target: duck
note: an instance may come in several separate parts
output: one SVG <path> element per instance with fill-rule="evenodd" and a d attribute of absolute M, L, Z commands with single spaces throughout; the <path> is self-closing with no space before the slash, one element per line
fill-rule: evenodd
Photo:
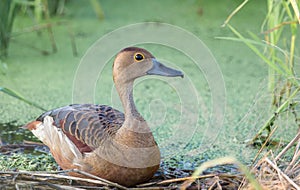
<path fill-rule="evenodd" d="M 148 51 L 142 48 L 134 47 L 128 47 L 121 50 L 116 56 L 113 63 L 112 71 L 114 84 L 123 106 L 124 113 L 107 105 L 87 104 L 73 104 L 48 111 L 42 114 L 36 119 L 22 127 L 29 130 L 49 148 L 52 155 L 59 166 L 64 170 L 77 169 L 116 183 L 129 187 L 145 182 L 151 179 L 160 166 L 161 154 L 150 128 L 145 120 L 136 108 L 133 97 L 133 88 L 135 79 L 148 75 L 156 75 L 170 77 L 183 77 L 184 75 L 181 71 L 168 67 L 160 62 Z M 86 177 L 81 174 L 74 172 L 70 172 L 69 175 L 79 177 Z"/>

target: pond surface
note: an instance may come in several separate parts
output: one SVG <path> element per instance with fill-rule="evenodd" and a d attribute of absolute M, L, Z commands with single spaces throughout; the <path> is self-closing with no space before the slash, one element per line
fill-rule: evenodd
<path fill-rule="evenodd" d="M 197 123 L 194 131 L 192 126 L 183 126 L 188 127 L 186 139 L 182 140 L 174 128 L 179 123 L 181 111 L 178 107 L 181 101 L 173 87 L 154 77 L 150 77 L 136 84 L 134 94 L 137 107 L 147 120 L 160 122 L 152 128 L 155 136 L 163 152 L 168 152 L 164 159 L 171 162 L 176 157 L 176 167 L 193 168 L 204 160 L 215 158 L 228 155 L 236 157 L 244 163 L 250 163 L 257 150 L 247 146 L 245 141 L 252 138 L 269 114 L 270 101 L 267 92 L 267 66 L 243 44 L 224 40 L 216 40 L 217 36 L 233 36 L 229 29 L 220 27 L 223 22 L 240 1 L 225 0 L 221 1 L 207 1 L 153 0 L 145 5 L 145 1 L 100 1 L 106 18 L 102 21 L 98 20 L 89 4 L 84 1 L 69 2 L 66 6 L 65 16 L 53 18 L 53 22 L 63 20 L 68 22 L 70 26 L 58 25 L 53 26 L 54 35 L 58 48 L 58 53 L 48 55 L 42 54 L 40 50 L 52 51 L 47 33 L 43 31 L 40 35 L 34 32 L 18 35 L 12 39 L 9 50 L 9 57 L 1 63 L 7 65 L 3 70 L 0 81 L 1 85 L 15 90 L 30 100 L 35 102 L 47 109 L 51 109 L 72 103 L 72 91 L 75 74 L 82 56 L 93 43 L 104 35 L 120 27 L 141 22 L 147 22 L 151 21 L 167 23 L 178 26 L 192 33 L 202 40 L 211 51 L 221 70 L 226 89 L 226 108 L 224 124 L 215 138 L 210 139 L 203 134 L 209 134 L 209 123 L 218 118 L 207 119 L 212 107 L 211 89 L 202 71 L 197 68 L 191 59 L 184 54 L 171 48 L 156 44 L 140 44 L 159 58 L 175 64 L 178 69 L 184 70 L 185 79 L 177 79 L 176 83 L 184 84 L 191 81 L 202 103 L 197 106 L 201 114 L 197 115 Z M 34 139 L 30 133 L 18 128 L 40 115 L 42 111 L 6 95 L 0 92 L 0 134 L 2 143 L 21 143 L 23 139 L 30 140 Z M 251 1 L 231 22 L 242 34 L 251 31 L 256 34 L 260 34 L 260 26 L 264 18 L 266 6 L 264 1 Z M 96 92 L 94 98 L 94 103 L 113 105 L 118 109 L 122 109 L 114 89 L 111 74 L 112 59 L 103 69 L 95 86 Z M 27 15 L 18 15 L 14 24 L 14 32 L 18 32 L 25 28 L 33 25 L 31 17 Z M 75 35 L 76 43 L 79 53 L 77 57 L 73 56 L 72 49 L 68 34 L 69 26 Z M 297 127 L 290 128 L 291 135 Z M 190 109 L 191 117 L 194 111 Z"/>

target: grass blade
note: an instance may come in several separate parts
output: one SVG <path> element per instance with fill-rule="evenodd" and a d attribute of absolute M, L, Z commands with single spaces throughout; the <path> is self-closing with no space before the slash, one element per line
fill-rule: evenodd
<path fill-rule="evenodd" d="M 90 2 L 95 12 L 96 13 L 99 20 L 103 20 L 104 18 L 104 14 L 101 7 L 100 2 L 99 4 L 98 0 L 90 0 Z"/>
<path fill-rule="evenodd" d="M 192 178 L 193 176 L 196 180 L 196 177 L 203 173 L 203 172 L 209 168 L 214 167 L 220 165 L 230 164 L 234 164 L 238 166 L 241 171 L 242 172 L 244 173 L 246 178 L 247 178 L 254 189 L 259 190 L 263 190 L 263 189 L 259 183 L 251 173 L 247 167 L 239 162 L 239 161 L 232 157 L 222 157 L 224 158 L 220 158 L 212 160 L 205 162 L 197 168 L 196 169 L 192 175 Z M 186 180 L 182 185 L 180 189 L 183 190 L 184 190 L 195 180 Z"/>
<path fill-rule="evenodd" d="M 231 31 L 240 39 L 253 51 L 254 51 L 256 55 L 257 55 L 266 63 L 277 72 L 283 76 L 286 76 L 284 77 L 289 78 L 293 76 L 293 75 L 287 67 L 283 67 L 281 68 L 279 67 L 271 61 L 265 56 L 251 43 L 236 30 L 231 26 L 232 25 L 227 24 Z"/>
<path fill-rule="evenodd" d="M 224 27 L 228 24 L 231 19 L 240 9 L 244 7 L 244 6 L 248 1 L 249 0 L 244 0 L 244 2 L 237 7 L 227 18 L 222 26 L 223 27 Z"/>
<path fill-rule="evenodd" d="M 0 91 L 8 95 L 13 97 L 26 103 L 39 109 L 43 111 L 47 111 L 46 109 L 35 103 L 30 101 L 25 98 L 20 94 L 10 89 L 4 87 L 0 87 Z"/>
<path fill-rule="evenodd" d="M 296 0 L 290 0 L 291 3 L 295 13 L 297 19 L 300 25 L 300 15 L 298 5 Z"/>
<path fill-rule="evenodd" d="M 244 42 L 250 43 L 256 45 L 258 45 L 264 47 L 268 45 L 268 44 L 253 40 L 249 39 L 242 39 L 234 37 L 214 37 L 217 39 L 224 40 L 228 40 L 232 41 L 246 43 Z"/>

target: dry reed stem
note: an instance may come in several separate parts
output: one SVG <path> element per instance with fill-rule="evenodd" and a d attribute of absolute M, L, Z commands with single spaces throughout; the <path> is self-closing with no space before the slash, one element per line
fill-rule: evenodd
<path fill-rule="evenodd" d="M 273 129 L 268 135 L 266 140 L 264 141 L 263 145 L 262 145 L 257 153 L 254 158 L 252 162 L 252 164 L 255 163 L 256 160 L 266 146 L 270 139 L 273 135 L 276 130 L 277 130 L 278 126 L 277 124 Z"/>
<path fill-rule="evenodd" d="M 66 171 L 50 172 L 31 172 L 23 171 L 15 172 L 9 171 L 5 172 L 0 170 L 0 189 L 2 184 L 8 184 L 10 185 L 19 186 L 20 189 L 25 186 L 30 186 L 36 188 L 41 188 L 47 189 L 51 188 L 56 189 L 86 189 L 93 188 L 93 186 L 87 186 L 86 188 L 83 186 L 78 187 L 73 185 L 69 185 L 66 180 L 71 180 L 80 184 L 80 182 L 85 182 L 101 186 L 97 188 L 103 188 L 108 189 L 112 188 L 123 189 L 130 189 L 109 182 L 109 184 L 105 183 L 105 182 L 92 179 L 88 179 L 82 178 L 63 175 L 64 174 L 70 172 L 79 172 L 71 169 Z M 190 187 L 193 188 L 220 189 L 228 187 L 230 189 L 236 189 L 240 183 L 242 176 L 238 174 L 239 175 L 221 174 L 208 174 L 210 175 L 197 176 L 198 183 Z M 181 182 L 190 179 L 195 179 L 195 177 L 183 177 L 183 178 L 164 180 L 158 179 L 154 182 L 146 184 L 141 184 L 134 188 L 129 188 L 132 190 L 149 190 L 172 189 L 179 189 Z M 87 173 L 79 171 L 81 174 L 85 175 Z M 93 177 L 95 176 L 89 175 L 87 177 Z"/>
<path fill-rule="evenodd" d="M 299 166 L 300 160 L 300 149 L 299 151 L 300 143 L 299 131 L 296 136 L 291 140 L 289 144 L 284 147 L 282 151 L 274 158 L 272 151 L 270 151 L 264 155 L 264 157 L 259 160 L 252 169 L 251 171 L 256 174 L 256 178 L 262 186 L 266 189 L 293 189 L 300 190 L 300 164 Z M 293 145 L 298 141 L 297 145 L 296 145 L 293 157 L 288 164 L 281 164 L 281 157 L 289 150 L 294 147 Z M 239 189 L 251 189 L 251 184 L 244 184 Z"/>
<path fill-rule="evenodd" d="M 265 161 L 276 170 L 280 179 L 281 179 L 281 176 L 291 184 L 295 189 L 300 190 L 300 186 L 299 186 L 291 179 L 284 173 L 279 169 L 277 165 L 267 158 L 265 158 Z"/>
<path fill-rule="evenodd" d="M 217 177 L 220 178 L 233 179 L 242 178 L 242 176 L 237 174 L 238 175 L 224 174 L 208 174 L 206 175 L 197 176 L 193 177 L 193 176 L 179 178 L 169 179 L 161 181 L 153 182 L 137 185 L 137 187 L 143 187 L 155 185 L 162 185 L 174 183 L 181 182 L 189 180 L 201 179 Z"/>
<path fill-rule="evenodd" d="M 0 174 L 7 174 L 14 175 L 14 177 L 13 181 L 15 181 L 17 177 L 20 177 L 20 175 L 25 175 L 25 179 L 27 174 L 28 177 L 29 175 L 31 179 L 40 181 L 44 181 L 55 178 L 56 179 L 64 179 L 78 181 L 91 183 L 99 185 L 109 186 L 116 187 L 120 189 L 126 190 L 129 189 L 125 187 L 115 183 L 109 181 L 87 173 L 82 171 L 76 170 L 68 170 L 61 172 L 56 172 L 58 173 L 62 173 L 75 172 L 84 175 L 91 178 L 96 178 L 94 179 L 83 178 L 56 174 L 55 172 L 51 173 L 47 172 L 48 173 L 42 172 L 37 172 L 21 171 L 17 172 L 7 171 L 0 171 Z M 47 182 L 50 184 L 52 183 Z"/>
<path fill-rule="evenodd" d="M 281 158 L 281 156 L 287 152 L 287 149 L 288 151 L 299 138 L 300 140 L 300 130 L 298 133 L 289 143 L 275 158 L 275 162 L 276 161 Z"/>
<path fill-rule="evenodd" d="M 220 158 L 212 160 L 205 162 L 196 169 L 192 175 L 192 178 L 185 181 L 180 187 L 181 190 L 185 190 L 186 189 L 194 182 L 197 177 L 203 173 L 203 171 L 207 170 L 209 168 L 214 167 L 220 165 L 232 164 L 237 165 L 239 169 L 243 172 L 245 176 L 256 189 L 262 189 L 262 188 L 255 178 L 251 175 L 250 171 L 242 164 L 234 158 L 230 157 L 222 157 L 224 158 Z"/>
<path fill-rule="evenodd" d="M 300 138 L 299 136 L 300 132 L 299 130 L 298 134 L 293 140 L 298 137 L 297 142 L 298 140 L 298 142 L 295 149 L 293 157 L 290 163 L 287 167 L 285 171 L 286 172 L 290 171 L 288 170 L 293 170 L 295 167 L 299 166 L 300 158 Z"/>
<path fill-rule="evenodd" d="M 223 24 L 222 27 L 225 27 L 229 22 L 234 15 L 238 12 L 239 12 L 239 11 L 248 1 L 249 0 L 244 0 L 244 2 L 239 5 L 227 18 Z"/>
<path fill-rule="evenodd" d="M 298 22 L 294 21 L 287 21 L 283 22 L 279 24 L 272 28 L 262 32 L 262 34 L 268 34 L 274 31 L 279 29 L 285 25 L 297 24 L 296 23 Z"/>
<path fill-rule="evenodd" d="M 299 132 L 284 149 L 276 156 L 277 160 L 270 150 L 263 158 L 258 161 L 252 169 L 252 172 L 256 174 L 256 180 L 259 182 L 261 189 L 299 189 L 300 179 L 300 166 L 299 164 L 300 150 Z M 56 189 L 79 189 L 77 190 L 92 188 L 90 187 L 79 187 L 66 183 L 66 180 L 71 180 L 77 182 L 86 182 L 91 184 L 100 185 L 100 188 L 110 189 L 108 188 L 129 189 L 120 185 L 78 170 L 66 170 L 68 171 L 46 172 L 28 172 L 24 171 L 14 172 L 0 171 L 0 183 L 13 185 L 21 189 L 22 185 L 47 189 L 51 188 Z M 252 182 L 242 183 L 243 176 L 247 181 L 251 181 L 248 174 L 244 175 L 240 174 L 233 175 L 229 174 L 210 174 L 178 178 L 171 178 L 176 176 L 171 168 L 166 177 L 171 179 L 162 180 L 164 176 L 156 177 L 153 182 L 142 184 L 130 189 L 135 190 L 145 190 L 176 189 L 183 188 L 182 181 L 189 182 L 187 187 L 194 189 L 238 189 L 256 189 L 256 184 Z M 198 168 L 195 172 L 201 173 L 208 168 L 225 164 L 237 164 L 244 173 L 245 169 L 241 168 L 238 163 L 234 158 L 222 158 L 207 163 Z M 298 143 L 295 148 L 294 155 L 289 164 L 284 168 L 280 165 L 281 157 L 288 149 L 293 148 L 298 139 Z M 62 175 L 70 172 L 76 172 L 88 177 L 90 179 Z M 193 181 L 197 180 L 197 183 L 191 183 Z"/>

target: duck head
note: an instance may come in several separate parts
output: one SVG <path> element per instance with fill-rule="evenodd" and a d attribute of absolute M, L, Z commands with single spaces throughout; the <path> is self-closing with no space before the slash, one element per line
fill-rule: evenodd
<path fill-rule="evenodd" d="M 147 75 L 157 75 L 169 77 L 174 77 L 178 76 L 182 77 L 184 76 L 182 72 L 168 67 L 157 61 L 155 57 L 151 53 L 144 49 L 135 47 L 129 47 L 120 51 L 117 55 L 114 62 L 113 67 L 113 78 L 115 83 L 120 83 L 133 81 L 135 79 Z"/>

